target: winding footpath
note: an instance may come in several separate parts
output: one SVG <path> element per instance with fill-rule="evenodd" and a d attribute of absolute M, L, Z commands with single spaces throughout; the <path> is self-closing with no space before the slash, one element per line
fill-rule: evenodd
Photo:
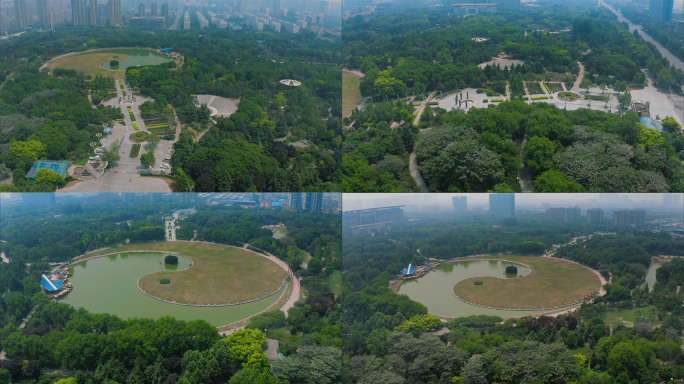
<path fill-rule="evenodd" d="M 410 173 L 412 177 L 418 186 L 420 190 L 420 192 L 425 193 L 429 192 L 427 186 L 422 177 L 418 168 L 417 159 L 415 152 L 412 152 L 410 155 L 409 165 Z"/>
<path fill-rule="evenodd" d="M 580 70 L 578 75 L 573 86 L 570 91 L 570 92 L 579 93 L 581 83 L 585 75 L 585 68 L 583 64 L 579 61 L 576 62 L 579 66 Z"/>
<path fill-rule="evenodd" d="M 428 188 L 421 175 L 418 167 L 416 154 L 413 151 L 410 155 L 409 167 L 410 173 L 421 193 L 425 193 L 429 192 Z M 418 107 L 418 111 L 413 121 L 413 125 L 417 126 L 424 111 L 428 104 L 436 95 L 436 91 L 432 91 L 426 99 L 422 101 Z"/>

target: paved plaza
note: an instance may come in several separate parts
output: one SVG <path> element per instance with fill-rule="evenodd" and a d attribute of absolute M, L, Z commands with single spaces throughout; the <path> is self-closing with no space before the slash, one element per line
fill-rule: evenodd
<path fill-rule="evenodd" d="M 588 91 L 580 90 L 579 94 L 582 98 L 573 101 L 565 101 L 558 98 L 558 92 L 538 96 L 553 96 L 552 99 L 531 100 L 532 96 L 527 96 L 529 100 L 524 101 L 529 104 L 542 102 L 552 104 L 561 109 L 574 110 L 585 108 L 615 113 L 620 109 L 616 92 L 609 88 L 606 92 L 598 87 L 591 87 Z M 642 89 L 631 91 L 632 100 L 640 99 L 650 101 L 650 112 L 653 119 L 657 116 L 661 119 L 667 116 L 672 116 L 684 127 L 684 97 L 672 94 L 663 93 L 653 86 L 649 80 L 649 85 Z M 490 105 L 500 104 L 491 100 L 495 99 L 510 100 L 510 95 L 490 97 L 483 93 L 478 94 L 474 88 L 466 88 L 461 91 L 444 95 L 441 99 L 437 98 L 438 106 L 447 110 L 460 109 L 466 112 L 472 108 L 486 108 Z M 608 94 L 609 98 L 608 102 L 587 99 L 583 98 L 587 94 L 596 96 Z M 485 98 L 489 102 L 484 102 Z"/>
<path fill-rule="evenodd" d="M 140 153 L 136 158 L 130 158 L 130 152 L 134 142 L 130 139 L 130 135 L 135 132 L 127 107 L 131 105 L 131 109 L 141 131 L 146 129 L 138 108 L 144 102 L 152 99 L 133 94 L 129 86 L 124 81 L 124 89 L 128 95 L 124 96 L 120 86 L 119 81 L 115 81 L 117 96 L 107 101 L 105 105 L 121 107 L 124 118 L 124 124 L 115 123 L 111 133 L 100 141 L 105 148 L 110 148 L 117 142 L 121 142 L 118 152 L 120 159 L 116 166 L 107 169 L 102 177 L 98 179 L 86 179 L 64 188 L 57 190 L 60 192 L 170 192 L 171 190 L 167 182 L 159 178 L 151 177 L 141 177 L 140 172 L 148 171 L 140 164 L 140 157 L 145 151 L 145 147 L 141 148 Z M 161 169 L 162 159 L 171 156 L 173 144 L 174 142 L 162 139 L 155 150 L 155 163 L 154 172 L 159 174 L 161 170 L 168 174 L 169 169 Z"/>

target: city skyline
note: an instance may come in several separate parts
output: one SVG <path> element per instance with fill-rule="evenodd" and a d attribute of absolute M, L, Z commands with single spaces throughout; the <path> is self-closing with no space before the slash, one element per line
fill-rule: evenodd
<path fill-rule="evenodd" d="M 541 193 L 525 194 L 519 193 L 515 195 L 515 209 L 536 209 L 541 210 L 552 207 L 579 207 L 583 209 L 598 208 L 624 209 L 629 208 L 666 208 L 673 205 L 672 209 L 682 211 L 683 194 L 660 194 L 638 193 L 623 194 L 593 193 L 576 194 L 568 193 L 545 194 Z M 481 211 L 489 209 L 489 193 L 466 193 L 452 194 L 448 193 L 428 194 L 384 194 L 370 193 L 368 194 L 343 194 L 343 211 L 363 209 L 378 208 L 386 206 L 401 205 L 424 207 L 432 207 L 450 213 L 453 209 L 453 197 L 460 196 L 467 198 L 467 211 Z"/>

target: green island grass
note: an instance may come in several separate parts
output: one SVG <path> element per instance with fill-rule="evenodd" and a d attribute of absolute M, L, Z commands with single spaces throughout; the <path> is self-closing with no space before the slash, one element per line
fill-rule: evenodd
<path fill-rule="evenodd" d="M 128 245 L 96 252 L 85 256 L 139 250 L 166 252 L 175 252 L 193 259 L 193 266 L 185 270 L 156 272 L 142 277 L 139 281 L 140 288 L 147 293 L 158 298 L 179 303 L 204 304 L 230 304 L 255 299 L 279 289 L 287 274 L 280 266 L 258 254 L 226 245 L 200 242 L 176 241 Z M 174 283 L 166 285 L 159 284 L 159 279 L 170 278 Z M 160 253 L 160 261 L 165 256 Z"/>
<path fill-rule="evenodd" d="M 148 133 L 144 132 L 134 132 L 129 136 L 131 140 L 135 141 L 136 142 L 142 142 L 147 140 L 149 135 Z"/>
<path fill-rule="evenodd" d="M 341 271 L 334 271 L 329 277 L 329 284 L 331 291 L 336 297 L 340 295 L 342 291 L 342 275 Z"/>
<path fill-rule="evenodd" d="M 343 116 L 347 116 L 351 114 L 354 108 L 359 104 L 362 99 L 360 91 L 360 86 L 361 78 L 354 74 L 344 71 L 346 72 L 342 72 L 342 102 Z"/>
<path fill-rule="evenodd" d="M 560 259 L 537 256 L 502 255 L 498 256 L 481 256 L 464 260 L 487 259 L 500 259 L 532 266 L 532 272 L 526 276 L 510 279 L 491 277 L 475 277 L 464 280 L 456 284 L 453 289 L 456 295 L 469 302 L 491 307 L 527 309 L 536 308 L 549 308 L 569 304 L 576 301 L 581 301 L 585 296 L 600 290 L 600 281 L 596 275 L 586 267 Z M 473 282 L 480 279 L 485 284 L 473 290 Z"/>
<path fill-rule="evenodd" d="M 562 100 L 575 100 L 579 98 L 579 95 L 575 94 L 577 93 L 569 92 L 561 92 L 558 94 L 558 98 Z"/>
<path fill-rule="evenodd" d="M 141 148 L 141 144 L 133 144 L 130 152 L 129 157 L 134 158 L 136 158 L 139 154 Z"/>

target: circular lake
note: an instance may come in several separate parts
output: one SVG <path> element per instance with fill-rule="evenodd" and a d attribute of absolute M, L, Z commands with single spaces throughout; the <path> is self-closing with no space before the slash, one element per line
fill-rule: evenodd
<path fill-rule="evenodd" d="M 283 287 L 275 294 L 255 302 L 231 306 L 217 307 L 193 307 L 166 303 L 150 297 L 140 292 L 137 286 L 138 279 L 148 273 L 173 269 L 182 270 L 188 268 L 190 260 L 184 257 L 179 257 L 179 266 L 166 266 L 162 261 L 166 253 L 154 252 L 131 252 L 111 255 L 85 261 L 74 265 L 74 272 L 68 280 L 75 288 L 61 301 L 78 308 L 83 308 L 94 313 L 109 313 L 124 318 L 132 318 L 136 317 L 155 318 L 168 315 L 180 320 L 190 320 L 203 319 L 215 326 L 232 323 L 246 318 L 266 309 L 280 298 L 287 286 Z"/>
<path fill-rule="evenodd" d="M 547 312 L 543 310 L 526 310 L 522 311 L 491 309 L 469 304 L 456 298 L 453 292 L 454 285 L 463 280 L 474 277 L 484 277 L 515 278 L 515 276 L 506 276 L 505 267 L 512 264 L 518 266 L 518 275 L 526 275 L 532 272 L 530 268 L 516 263 L 499 260 L 473 260 L 444 263 L 419 278 L 405 281 L 398 290 L 398 294 L 405 294 L 415 301 L 422 303 L 428 308 L 428 312 L 440 316 L 454 318 L 475 315 L 491 315 L 505 318 L 525 316 Z"/>
<path fill-rule="evenodd" d="M 172 59 L 166 56 L 160 55 L 153 51 L 144 49 L 117 49 L 119 50 L 103 51 L 109 53 L 118 54 L 118 58 L 112 58 L 112 60 L 119 60 L 119 66 L 113 70 L 110 66 L 110 61 L 106 61 L 100 66 L 108 70 L 124 71 L 129 67 L 149 65 L 156 65 L 172 61 Z"/>

